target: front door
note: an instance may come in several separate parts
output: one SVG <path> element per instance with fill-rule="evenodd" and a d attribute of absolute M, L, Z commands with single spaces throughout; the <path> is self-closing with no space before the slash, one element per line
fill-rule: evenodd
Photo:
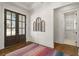
<path fill-rule="evenodd" d="M 15 44 L 16 43 L 24 41 L 26 42 L 26 19 L 25 15 L 12 11 L 6 9 L 4 11 L 6 12 L 4 13 L 5 19 L 5 23 L 4 21 L 5 25 L 4 29 L 5 27 L 5 47 L 7 47 Z"/>

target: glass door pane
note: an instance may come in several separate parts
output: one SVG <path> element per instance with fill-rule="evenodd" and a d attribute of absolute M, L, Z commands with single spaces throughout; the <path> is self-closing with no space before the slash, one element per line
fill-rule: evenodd
<path fill-rule="evenodd" d="M 12 25 L 12 35 L 16 35 L 16 29 L 15 31 L 16 27 L 16 13 L 12 13 L 12 23 L 11 21 Z"/>
<path fill-rule="evenodd" d="M 15 29 L 16 28 L 12 29 L 12 35 L 15 35 L 16 31 L 15 33 Z"/>
<path fill-rule="evenodd" d="M 6 20 L 6 22 L 7 28 L 11 28 L 11 20 Z"/>
<path fill-rule="evenodd" d="M 11 12 L 7 11 L 6 14 L 6 19 L 10 19 L 11 21 Z"/>
<path fill-rule="evenodd" d="M 19 21 L 22 21 L 22 15 L 19 15 Z"/>
<path fill-rule="evenodd" d="M 16 24 L 15 22 L 17 21 L 12 21 L 12 28 L 15 28 Z"/>
<path fill-rule="evenodd" d="M 16 18 L 16 14 L 14 13 L 12 13 L 12 20 L 14 20 L 15 22 Z"/>
<path fill-rule="evenodd" d="M 19 28 L 22 28 L 22 22 L 19 22 Z"/>
<path fill-rule="evenodd" d="M 21 36 L 22 32 L 22 29 L 19 29 L 19 33 Z"/>
<path fill-rule="evenodd" d="M 25 23 L 23 21 L 22 24 L 23 29 L 25 29 Z"/>
<path fill-rule="evenodd" d="M 23 32 L 24 35 L 25 33 L 25 29 L 24 28 L 22 32 Z"/>
<path fill-rule="evenodd" d="M 23 22 L 25 22 L 25 16 L 23 16 Z"/>
<path fill-rule="evenodd" d="M 11 36 L 11 29 L 8 29 L 7 27 L 6 34 L 7 36 Z"/>

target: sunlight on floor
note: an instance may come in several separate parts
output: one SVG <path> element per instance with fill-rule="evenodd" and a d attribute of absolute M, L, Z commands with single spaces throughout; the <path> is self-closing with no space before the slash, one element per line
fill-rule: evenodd
<path fill-rule="evenodd" d="M 75 40 L 71 40 L 67 39 L 64 41 L 64 45 L 65 44 L 76 46 Z"/>

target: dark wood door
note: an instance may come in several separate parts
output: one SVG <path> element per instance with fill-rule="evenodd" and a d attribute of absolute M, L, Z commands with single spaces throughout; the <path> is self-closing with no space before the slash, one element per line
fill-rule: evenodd
<path fill-rule="evenodd" d="M 26 16 L 22 14 L 12 11 L 5 9 L 5 15 L 4 13 L 5 19 L 5 27 L 4 25 L 5 31 L 5 47 L 7 47 L 15 44 L 16 43 L 24 41 L 26 41 Z"/>

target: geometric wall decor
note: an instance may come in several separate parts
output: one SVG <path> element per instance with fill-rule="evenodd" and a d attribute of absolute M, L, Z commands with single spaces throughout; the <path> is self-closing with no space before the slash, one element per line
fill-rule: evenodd
<path fill-rule="evenodd" d="M 33 31 L 36 31 L 45 32 L 45 21 L 43 19 L 42 21 L 40 17 L 37 17 L 35 21 L 33 23 Z"/>
<path fill-rule="evenodd" d="M 45 32 L 45 21 L 43 19 L 41 22 L 41 31 L 44 32 Z"/>

